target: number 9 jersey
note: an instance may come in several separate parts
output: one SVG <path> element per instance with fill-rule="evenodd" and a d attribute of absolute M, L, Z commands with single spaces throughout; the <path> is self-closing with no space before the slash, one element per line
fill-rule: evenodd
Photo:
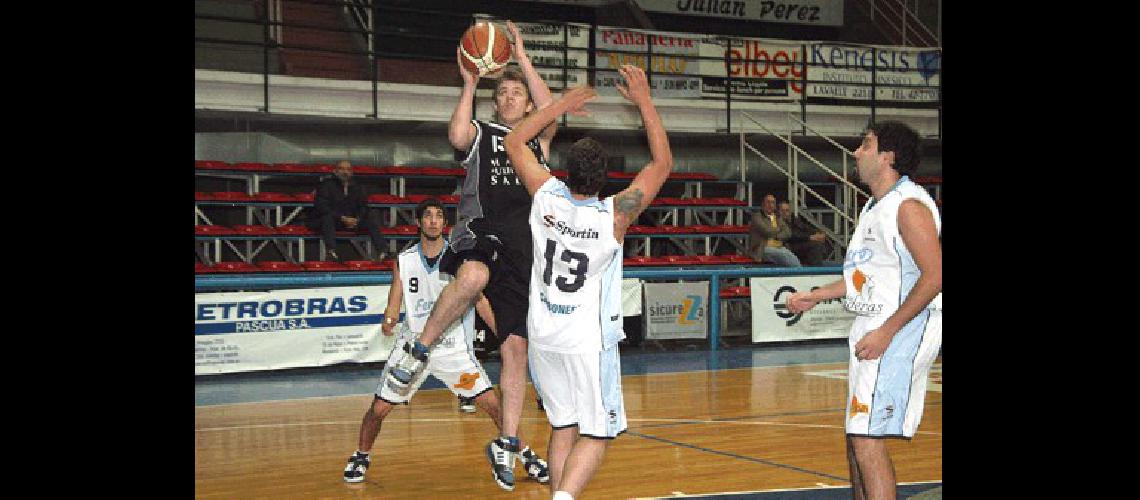
<path fill-rule="evenodd" d="M 561 353 L 585 353 L 611 349 L 625 337 L 622 328 L 621 296 L 623 247 L 614 237 L 614 209 L 612 196 L 601 201 L 594 197 L 583 200 L 574 199 L 568 187 L 559 179 L 551 177 L 535 193 L 529 217 L 533 247 L 533 260 L 527 324 L 529 341 L 536 348 Z"/>

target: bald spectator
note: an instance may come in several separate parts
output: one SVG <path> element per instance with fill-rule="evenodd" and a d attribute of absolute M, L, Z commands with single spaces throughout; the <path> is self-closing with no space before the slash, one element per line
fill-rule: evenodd
<path fill-rule="evenodd" d="M 801 263 L 795 254 L 784 246 L 784 241 L 791 236 L 791 229 L 785 222 L 781 220 L 777 211 L 777 204 L 775 196 L 768 193 L 763 199 L 761 210 L 752 215 L 749 227 L 749 254 L 755 262 L 770 261 L 780 267 L 801 267 Z"/>
<path fill-rule="evenodd" d="M 307 221 L 308 226 L 319 233 L 332 260 L 342 261 L 336 250 L 335 231 L 340 230 L 358 231 L 363 230 L 367 232 L 374 246 L 375 260 L 383 259 L 383 240 L 379 231 L 379 221 L 367 208 L 367 197 L 362 187 L 353 180 L 353 170 L 349 161 L 343 160 L 336 164 L 332 177 L 327 177 L 321 182 L 316 191 L 313 210 Z"/>

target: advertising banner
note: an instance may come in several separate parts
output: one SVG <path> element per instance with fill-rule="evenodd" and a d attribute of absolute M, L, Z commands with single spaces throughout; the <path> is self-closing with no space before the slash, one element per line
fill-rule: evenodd
<path fill-rule="evenodd" d="M 645 338 L 653 340 L 672 339 L 701 339 L 707 337 L 708 281 L 684 283 L 647 283 L 643 284 L 645 299 Z"/>
<path fill-rule="evenodd" d="M 731 82 L 733 99 L 798 100 L 802 98 L 804 69 L 802 65 L 804 58 L 804 45 L 772 40 L 744 38 L 720 39 L 709 37 L 702 41 L 700 52 L 701 56 L 716 59 L 701 59 L 700 69 L 701 79 L 701 96 L 720 99 L 725 98 L 726 86 Z M 730 60 L 726 71 L 725 56 Z"/>
<path fill-rule="evenodd" d="M 872 90 L 870 83 L 875 80 L 876 99 L 880 101 L 913 102 L 938 102 L 940 95 L 941 50 L 820 44 L 816 43 L 810 46 L 808 57 L 808 79 L 823 83 L 808 83 L 807 96 L 812 97 L 857 100 L 869 100 Z"/>
<path fill-rule="evenodd" d="M 786 309 L 787 298 L 793 293 L 815 289 L 837 280 L 837 275 L 819 275 L 815 276 L 750 277 L 752 316 L 752 342 L 765 342 L 818 339 L 847 337 L 855 315 L 844 309 L 842 298 L 822 302 L 806 313 L 793 314 Z"/>
<path fill-rule="evenodd" d="M 792 1 L 770 0 L 634 0 L 645 11 L 697 17 L 716 17 L 725 19 L 825 26 L 843 26 L 844 4 L 843 0 L 802 0 Z"/>
<path fill-rule="evenodd" d="M 647 72 L 652 93 L 655 98 L 700 98 L 700 79 L 698 75 L 701 69 L 697 59 L 689 59 L 685 56 L 700 56 L 701 44 L 699 36 L 680 33 L 654 32 L 632 30 L 599 26 L 595 36 L 595 64 L 599 68 L 595 75 L 594 85 L 600 95 L 620 95 L 614 86 L 623 79 L 616 70 L 625 64 L 636 66 Z"/>
<path fill-rule="evenodd" d="M 372 362 L 385 360 L 395 340 L 395 336 L 385 338 L 380 328 L 386 303 L 389 285 L 348 287 L 296 289 L 254 292 L 195 294 L 195 375 L 326 365 L 343 362 Z"/>

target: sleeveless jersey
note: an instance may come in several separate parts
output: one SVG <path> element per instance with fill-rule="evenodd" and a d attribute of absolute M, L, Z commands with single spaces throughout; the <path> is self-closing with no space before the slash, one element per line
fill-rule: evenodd
<path fill-rule="evenodd" d="M 925 205 L 932 213 L 938 234 L 941 230 L 941 221 L 936 205 L 924 189 L 903 176 L 893 188 L 879 200 L 871 200 L 863 208 L 845 257 L 843 272 L 846 290 L 845 307 L 856 314 L 875 318 L 867 328 L 876 328 L 896 311 L 913 288 L 920 273 L 899 232 L 897 220 L 899 207 L 906 199 L 916 199 Z M 940 292 L 926 308 L 941 310 L 942 294 Z"/>
<path fill-rule="evenodd" d="M 437 298 L 447 283 L 439 274 L 439 264 L 444 254 L 441 253 L 434 266 L 429 266 L 421 248 L 421 244 L 417 243 L 399 254 L 398 259 L 400 282 L 403 292 L 403 304 L 406 314 L 406 326 L 413 332 L 422 332 L 425 323 Z M 467 351 L 472 341 L 471 336 L 466 333 L 473 331 L 475 310 L 471 308 L 459 319 L 447 328 L 433 351 Z M 443 252 L 448 252 L 450 248 L 445 243 Z"/>
<path fill-rule="evenodd" d="M 508 240 L 517 235 L 523 240 L 530 241 L 525 232 L 531 197 L 511 165 L 503 140 L 512 129 L 501 124 L 472 119 L 477 131 L 475 139 L 462 163 L 467 172 L 463 185 L 458 211 L 459 225 L 469 221 L 478 221 L 470 225 L 475 229 L 499 235 L 506 235 Z M 549 170 L 537 137 L 527 142 L 528 147 L 533 151 L 541 166 Z"/>
<path fill-rule="evenodd" d="M 531 207 L 529 221 L 533 244 L 528 321 L 529 342 L 537 348 L 562 353 L 585 353 L 611 349 L 624 337 L 621 305 L 622 247 L 614 238 L 614 198 L 575 200 L 562 180 L 550 177 L 535 194 Z"/>

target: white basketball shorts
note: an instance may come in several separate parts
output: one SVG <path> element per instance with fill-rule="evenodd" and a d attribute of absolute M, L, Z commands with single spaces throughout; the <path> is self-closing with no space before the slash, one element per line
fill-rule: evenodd
<path fill-rule="evenodd" d="M 929 372 L 940 348 L 942 335 L 942 310 L 925 309 L 896 333 L 884 354 L 879 359 L 862 361 L 854 356 L 854 345 L 882 322 L 869 317 L 857 316 L 852 326 L 849 341 L 849 387 L 846 417 L 846 431 L 848 435 L 875 437 L 913 437 L 922 416 Z"/>
<path fill-rule="evenodd" d="M 472 351 L 463 349 L 434 349 L 430 355 L 427 368 L 411 381 L 407 395 L 401 395 L 388 387 L 388 373 L 400 358 L 407 355 L 403 348 L 408 339 L 403 337 L 395 343 L 386 363 L 375 392 L 378 397 L 392 404 L 406 404 L 424 383 L 429 374 L 442 381 L 454 394 L 468 398 L 475 397 L 492 388 L 491 382 Z"/>
<path fill-rule="evenodd" d="M 541 350 L 532 344 L 528 350 L 528 357 L 536 389 L 541 397 L 549 421 L 554 430 L 577 426 L 579 435 L 603 439 L 611 439 L 628 430 L 621 387 L 621 374 L 618 347 L 598 352 L 567 354 Z"/>

